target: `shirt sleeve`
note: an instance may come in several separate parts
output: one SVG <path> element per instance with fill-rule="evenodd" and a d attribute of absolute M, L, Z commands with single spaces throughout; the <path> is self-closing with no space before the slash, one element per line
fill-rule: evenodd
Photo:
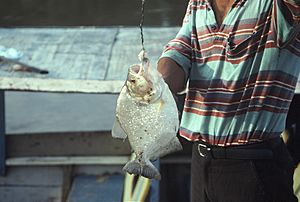
<path fill-rule="evenodd" d="M 165 45 L 164 50 L 160 58 L 167 57 L 171 58 L 173 60 L 179 65 L 182 67 L 185 73 L 187 79 L 191 65 L 192 49 L 191 42 L 191 38 L 193 23 L 193 4 L 194 0 L 190 0 L 188 5 L 186 11 L 181 28 L 180 29 L 175 38 L 168 42 L 166 46 Z"/>
<path fill-rule="evenodd" d="M 299 32 L 300 30 L 300 0 L 274 0 L 273 15 L 275 21 L 274 26 L 275 24 L 275 31 L 277 35 L 277 44 L 281 47 L 287 44 L 294 39 Z"/>

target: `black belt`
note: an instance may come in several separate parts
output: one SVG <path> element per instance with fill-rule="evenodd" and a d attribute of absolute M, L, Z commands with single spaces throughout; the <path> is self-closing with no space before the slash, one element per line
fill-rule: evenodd
<path fill-rule="evenodd" d="M 272 159 L 273 157 L 272 145 L 277 144 L 282 140 L 279 138 L 275 138 L 270 140 L 269 140 L 259 143 L 246 144 L 246 145 L 233 146 L 221 147 L 222 146 L 209 145 L 203 142 L 198 142 L 198 145 L 197 145 L 200 156 L 205 157 L 203 158 L 225 159 L 255 159 L 259 160 L 266 159 Z"/>

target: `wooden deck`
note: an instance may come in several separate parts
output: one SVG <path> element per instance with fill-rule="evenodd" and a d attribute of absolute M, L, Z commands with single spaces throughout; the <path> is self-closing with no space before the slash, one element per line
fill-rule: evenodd
<path fill-rule="evenodd" d="M 127 76 L 127 70 L 130 65 L 139 62 L 137 56 L 141 48 L 139 31 L 138 27 L 112 27 L 102 28 L 92 27 L 86 28 L 77 27 L 73 28 L 0 28 L 0 45 L 13 48 L 23 52 L 24 56 L 19 62 L 50 72 L 46 74 L 41 74 L 34 72 L 17 71 L 13 62 L 0 62 L 0 92 L 1 100 L 0 107 L 4 105 L 4 91 L 24 91 L 17 94 L 9 92 L 6 99 L 7 118 L 6 132 L 10 135 L 4 135 L 5 131 L 0 132 L 0 170 L 2 175 L 6 172 L 6 177 L 0 177 L 0 202 L 15 201 L 74 201 L 80 191 L 71 182 L 73 178 L 72 174 L 82 176 L 90 175 L 98 177 L 105 173 L 112 174 L 116 172 L 121 173 L 121 167 L 127 162 L 130 151 L 128 143 L 118 142 L 112 139 L 108 133 L 98 131 L 109 131 L 109 127 L 112 117 L 112 107 L 107 104 L 100 105 L 102 101 L 111 99 L 110 105 L 114 105 L 116 95 L 107 95 L 103 98 L 95 97 L 101 94 L 114 94 L 119 92 Z M 145 45 L 152 63 L 154 66 L 161 53 L 163 46 L 178 32 L 178 26 L 168 28 L 145 28 Z M 79 98 L 86 105 L 95 107 L 98 100 L 100 106 L 96 111 L 105 108 L 100 115 L 106 118 L 88 118 L 80 122 L 81 117 L 88 115 L 88 110 L 79 116 L 72 112 L 78 108 L 82 111 L 87 108 L 80 103 L 74 105 L 70 100 Z M 90 101 L 83 99 L 81 95 L 68 94 L 68 98 L 53 94 L 55 103 L 51 102 L 47 94 L 39 94 L 35 97 L 33 92 L 81 93 L 97 95 L 86 95 Z M 45 180 L 45 183 L 41 183 L 43 176 L 53 176 L 54 182 Z M 4 126 L 4 109 L 1 108 L 0 125 Z M 56 111 L 65 111 L 64 115 L 57 116 Z M 98 187 L 88 187 L 86 192 L 91 191 Z M 12 98 L 18 99 L 19 103 L 14 101 L 10 102 Z M 65 107 L 59 105 L 60 100 Z M 47 117 L 53 117 L 50 122 Z M 70 98 L 69 104 L 65 103 Z M 39 171 L 42 175 L 36 175 Z M 99 198 L 103 196 L 94 195 Z M 34 103 L 29 102 L 35 99 Z M 5 169 L 5 164 L 9 169 Z M 103 186 L 99 183 L 99 188 Z M 88 121 L 91 123 L 82 123 Z"/>
<path fill-rule="evenodd" d="M 0 37 L 1 45 L 14 48 L 24 53 L 24 57 L 19 61 L 44 70 L 48 70 L 48 74 L 33 73 L 14 71 L 11 64 L 2 64 L 0 67 L 0 89 L 5 90 L 39 91 L 52 92 L 69 92 L 92 93 L 118 93 L 126 77 L 128 67 L 133 64 L 138 63 L 137 55 L 141 49 L 139 30 L 137 27 L 111 27 L 109 28 L 19 28 L 11 29 L 0 28 Z M 164 45 L 177 33 L 179 27 L 172 27 L 168 28 L 145 28 L 145 47 L 154 66 L 161 53 Z"/>

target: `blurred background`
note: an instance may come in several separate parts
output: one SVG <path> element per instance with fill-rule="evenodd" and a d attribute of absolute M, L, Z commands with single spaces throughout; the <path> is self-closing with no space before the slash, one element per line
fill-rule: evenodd
<path fill-rule="evenodd" d="M 141 0 L 120 0 L 116 1 L 100 0 L 90 0 L 86 1 L 80 0 L 48 0 L 44 1 L 32 0 L 2 0 L 0 10 L 0 25 L 3 26 L 137 26 L 140 21 Z M 145 26 L 180 26 L 186 7 L 188 0 L 146 0 L 145 19 Z"/>
<path fill-rule="evenodd" d="M 123 196 L 124 177 L 121 173 L 122 166 L 115 162 L 109 165 L 110 157 L 120 157 L 120 162 L 124 161 L 123 156 L 128 156 L 131 152 L 127 141 L 125 143 L 111 139 L 110 132 L 114 119 L 114 113 L 117 97 L 116 93 L 93 94 L 32 92 L 15 91 L 7 90 L 5 94 L 6 148 L 7 167 L 5 176 L 0 176 L 0 202 L 53 202 L 68 201 L 73 202 L 114 201 L 113 196 Z M 141 15 L 141 0 L 120 0 L 116 1 L 98 0 L 1 0 L 0 13 L 0 28 L 33 28 L 37 30 L 41 28 L 80 28 L 92 27 L 113 29 L 117 27 L 138 27 Z M 147 194 L 146 201 L 179 202 L 189 201 L 189 197 L 191 144 L 180 138 L 184 147 L 184 151 L 167 156 L 156 163 L 160 168 L 162 179 L 159 183 L 155 182 Z M 188 0 L 146 0 L 144 26 L 159 30 L 163 28 L 174 27 L 176 31 L 180 26 L 184 15 Z M 287 122 L 287 145 L 294 158 L 297 165 L 300 158 L 300 142 L 299 127 L 300 101 L 298 93 L 293 100 Z M 96 162 L 93 157 L 105 157 L 102 164 Z M 5 44 L 0 32 L 0 45 L 13 44 L 6 41 Z M 139 29 L 136 29 L 136 43 L 139 43 Z M 84 157 L 74 162 L 71 157 Z M 300 192 L 299 184 L 297 180 L 296 193 Z M 176 32 L 168 33 L 170 37 L 175 36 Z M 162 46 L 168 41 L 164 41 L 158 45 Z M 136 57 L 137 53 L 128 53 Z M 12 43 L 16 36 L 11 36 Z M 147 43 L 147 35 L 144 42 Z M 184 97 L 180 97 L 181 103 Z M 96 36 L 100 38 L 105 36 Z"/>

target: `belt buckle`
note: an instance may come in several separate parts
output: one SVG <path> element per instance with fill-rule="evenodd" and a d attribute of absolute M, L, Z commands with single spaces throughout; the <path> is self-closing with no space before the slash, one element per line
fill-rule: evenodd
<path fill-rule="evenodd" d="M 207 147 L 207 145 L 200 143 L 198 145 L 198 151 L 200 155 L 201 156 L 205 158 L 207 157 L 207 152 L 206 154 L 202 152 L 205 151 L 209 151 L 210 153 L 211 149 L 212 148 Z"/>

